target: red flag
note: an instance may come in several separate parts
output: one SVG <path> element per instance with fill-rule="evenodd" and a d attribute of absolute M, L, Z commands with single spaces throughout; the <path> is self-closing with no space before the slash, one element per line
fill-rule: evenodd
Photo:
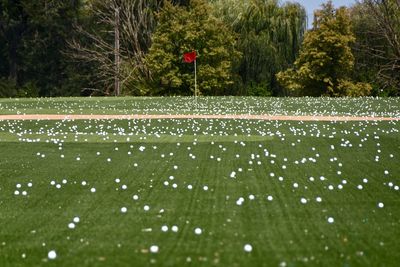
<path fill-rule="evenodd" d="M 185 53 L 183 56 L 183 59 L 185 63 L 191 63 L 196 60 L 196 51 L 192 51 L 194 52 Z"/>

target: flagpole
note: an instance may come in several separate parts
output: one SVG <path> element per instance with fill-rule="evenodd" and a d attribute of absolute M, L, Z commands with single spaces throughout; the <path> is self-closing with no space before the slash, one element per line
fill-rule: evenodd
<path fill-rule="evenodd" d="M 195 76 L 195 93 L 194 91 L 195 95 L 195 98 L 197 98 L 197 73 L 196 58 L 194 61 Z"/>

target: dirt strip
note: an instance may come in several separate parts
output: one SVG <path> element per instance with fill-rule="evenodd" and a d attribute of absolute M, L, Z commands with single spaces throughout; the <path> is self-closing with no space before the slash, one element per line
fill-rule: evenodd
<path fill-rule="evenodd" d="M 0 121 L 3 120 L 99 120 L 104 119 L 108 120 L 113 119 L 123 120 L 144 119 L 233 119 L 256 120 L 268 120 L 291 121 L 400 121 L 399 117 L 394 118 L 390 117 L 355 116 L 295 116 L 273 115 L 264 114 L 258 115 L 236 114 L 221 115 L 209 114 L 180 114 L 176 115 L 160 114 L 148 115 L 144 114 L 130 115 L 90 115 L 92 114 L 82 115 L 74 114 L 68 115 L 46 114 L 29 114 L 25 115 L 0 115 Z"/>

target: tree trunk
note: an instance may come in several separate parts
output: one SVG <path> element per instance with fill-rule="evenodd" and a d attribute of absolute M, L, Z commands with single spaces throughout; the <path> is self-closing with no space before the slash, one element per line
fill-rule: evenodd
<path fill-rule="evenodd" d="M 119 24 L 119 10 L 118 6 L 115 10 L 115 78 L 114 76 L 115 81 L 114 88 L 116 97 L 120 95 L 120 74 L 119 76 L 120 68 L 120 43 Z"/>
<path fill-rule="evenodd" d="M 17 52 L 18 42 L 16 36 L 17 35 L 13 33 L 10 35 L 12 35 L 10 39 L 9 40 L 8 48 L 9 60 L 9 80 L 13 82 L 16 86 L 18 83 L 18 73 L 17 68 L 18 70 L 17 57 Z"/>

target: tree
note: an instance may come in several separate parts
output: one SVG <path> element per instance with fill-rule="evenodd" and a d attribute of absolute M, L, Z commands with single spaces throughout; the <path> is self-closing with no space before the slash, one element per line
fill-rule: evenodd
<path fill-rule="evenodd" d="M 394 0 L 363 0 L 355 5 L 352 9 L 352 23 L 356 39 L 354 47 L 356 62 L 356 69 L 355 76 L 374 83 L 386 95 L 400 95 L 400 1 Z"/>
<path fill-rule="evenodd" d="M 79 19 L 81 4 L 81 0 L 61 1 L 37 0 L 38 1 L 20 0 L 10 1 L 0 0 L 0 39 L 4 40 L 1 51 L 3 57 L 1 72 L 2 80 L 8 82 L 8 87 L 17 89 L 12 95 L 17 94 L 21 96 L 45 96 L 58 95 L 62 92 L 76 94 L 73 88 L 83 80 L 81 75 L 77 80 L 71 79 L 74 73 L 84 73 L 88 70 L 75 65 L 71 68 L 72 64 L 63 53 L 67 46 L 66 39 L 70 37 L 70 30 L 73 24 Z M 72 92 L 65 92 L 68 85 Z"/>
<path fill-rule="evenodd" d="M 233 77 L 232 70 L 233 62 L 241 56 L 235 49 L 235 35 L 220 21 L 210 15 L 210 10 L 209 6 L 205 0 L 191 0 L 189 7 L 181 6 L 175 6 L 167 2 L 158 17 L 158 26 L 153 36 L 153 42 L 145 61 L 151 78 L 147 85 L 151 90 L 149 93 L 153 95 L 191 95 L 194 90 L 193 64 L 182 63 L 182 57 L 185 52 L 197 51 L 198 56 L 197 60 L 198 64 L 198 91 L 204 95 L 216 95 L 223 94 L 226 89 L 233 84 Z"/>
<path fill-rule="evenodd" d="M 14 2 L 2 0 L 0 2 L 0 10 L 2 11 L 0 14 L 0 36 L 5 40 L 6 44 L 5 48 L 8 61 L 8 79 L 16 85 L 19 83 L 18 74 L 18 50 L 21 46 L 20 41 L 23 35 L 27 30 L 28 19 L 28 15 L 24 9 L 24 4 L 22 0 L 18 0 Z"/>
<path fill-rule="evenodd" d="M 281 6 L 277 0 L 256 0 L 252 1 L 236 0 L 213 0 L 215 14 L 224 18 L 225 22 L 230 25 L 239 36 L 238 43 L 238 49 L 244 55 L 238 66 L 238 71 L 242 80 L 244 85 L 241 94 L 254 95 L 284 94 L 276 82 L 275 74 L 289 67 L 294 61 L 298 53 L 307 25 L 307 18 L 305 9 L 300 4 L 287 2 Z"/>
<path fill-rule="evenodd" d="M 87 8 L 92 17 L 95 26 L 86 25 L 86 28 L 76 24 L 76 29 L 78 33 L 79 37 L 70 42 L 71 51 L 69 54 L 71 57 L 80 61 L 92 62 L 98 68 L 97 77 L 105 91 L 111 91 L 114 86 L 114 94 L 119 95 L 120 91 L 120 83 L 123 87 L 126 82 L 133 78 L 134 73 L 147 73 L 144 69 L 143 58 L 151 44 L 151 35 L 156 24 L 153 13 L 158 10 L 161 5 L 162 1 L 152 0 L 153 1 L 139 0 L 94 0 L 89 2 Z"/>
<path fill-rule="evenodd" d="M 350 75 L 354 66 L 354 58 L 350 46 L 355 40 L 354 36 L 351 30 L 349 12 L 345 7 L 335 9 L 330 0 L 327 3 L 322 5 L 322 9 L 315 12 L 313 25 L 313 29 L 306 34 L 303 43 L 299 56 L 294 63 L 294 67 L 277 74 L 277 79 L 282 85 L 298 94 L 302 94 L 315 96 L 326 95 L 332 96 L 355 95 L 368 95 L 371 89 L 370 85 L 361 83 L 355 84 L 349 80 Z"/>

